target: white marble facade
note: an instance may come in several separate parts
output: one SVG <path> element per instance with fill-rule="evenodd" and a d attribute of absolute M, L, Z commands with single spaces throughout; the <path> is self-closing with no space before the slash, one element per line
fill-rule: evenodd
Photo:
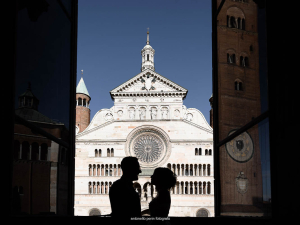
<path fill-rule="evenodd" d="M 75 177 L 75 215 L 84 216 L 95 214 L 107 215 L 111 213 L 111 209 L 108 194 L 110 185 L 122 175 L 120 164 L 123 157 L 128 156 L 136 156 L 139 160 L 142 171 L 138 181 L 134 181 L 134 186 L 140 194 L 142 211 L 147 215 L 148 204 L 157 192 L 150 185 L 150 177 L 156 167 L 170 167 L 177 175 L 177 184 L 171 192 L 171 207 L 169 216 L 191 217 L 202 216 L 214 217 L 214 213 L 213 140 L 213 131 L 203 115 L 197 108 L 186 108 L 183 104 L 183 100 L 186 96 L 187 90 L 159 74 L 155 72 L 154 67 L 142 68 L 141 73 L 109 92 L 114 100 L 114 106 L 109 109 L 102 109 L 97 112 L 87 128 L 76 136 Z M 147 40 L 146 50 L 152 49 Z M 143 62 L 147 59 L 142 51 Z M 154 61 L 153 54 L 150 58 Z"/>

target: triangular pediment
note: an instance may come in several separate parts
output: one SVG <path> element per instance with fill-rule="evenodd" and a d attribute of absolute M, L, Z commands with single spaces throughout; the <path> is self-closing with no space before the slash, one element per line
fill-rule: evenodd
<path fill-rule="evenodd" d="M 188 90 L 184 88 L 172 81 L 153 71 L 149 69 L 143 71 L 124 83 L 120 85 L 111 91 L 110 92 L 112 96 L 112 97 L 117 96 L 123 94 L 130 94 L 139 93 L 143 94 L 143 93 L 147 94 L 168 93 L 180 93 L 180 95 L 184 98 L 186 95 Z"/>

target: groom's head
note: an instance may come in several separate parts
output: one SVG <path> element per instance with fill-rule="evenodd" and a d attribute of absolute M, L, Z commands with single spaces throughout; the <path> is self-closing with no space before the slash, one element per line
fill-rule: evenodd
<path fill-rule="evenodd" d="M 142 172 L 141 171 L 139 163 L 137 158 L 135 157 L 130 156 L 122 159 L 121 164 L 121 168 L 123 172 L 123 175 L 127 177 L 131 180 L 134 181 L 134 180 L 138 180 L 138 174 Z"/>

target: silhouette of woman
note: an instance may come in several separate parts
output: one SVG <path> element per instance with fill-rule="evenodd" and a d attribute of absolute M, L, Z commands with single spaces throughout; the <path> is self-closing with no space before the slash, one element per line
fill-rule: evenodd
<path fill-rule="evenodd" d="M 175 186 L 177 180 L 176 176 L 170 169 L 166 168 L 158 167 L 160 168 L 156 168 L 152 176 L 151 177 L 151 183 L 156 186 L 157 194 L 157 195 L 149 204 L 149 208 L 151 217 L 168 217 L 169 212 L 171 203 L 171 198 L 169 190 L 173 187 Z"/>

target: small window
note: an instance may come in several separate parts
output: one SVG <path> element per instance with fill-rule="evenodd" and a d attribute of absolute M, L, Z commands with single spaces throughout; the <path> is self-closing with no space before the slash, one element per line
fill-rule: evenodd
<path fill-rule="evenodd" d="M 243 87 L 242 82 L 235 81 L 235 90 L 242 91 L 243 89 Z"/>
<path fill-rule="evenodd" d="M 230 27 L 235 28 L 237 28 L 237 24 L 235 18 L 232 16 L 231 15 L 230 22 Z"/>
<path fill-rule="evenodd" d="M 253 52 L 253 45 L 250 45 L 250 51 Z"/>
<path fill-rule="evenodd" d="M 147 54 L 147 61 L 149 61 L 149 54 Z"/>
<path fill-rule="evenodd" d="M 233 64 L 236 63 L 235 54 L 228 54 L 227 52 L 227 63 Z"/>
<path fill-rule="evenodd" d="M 245 66 L 248 67 L 249 65 L 249 61 L 248 57 L 245 57 L 244 61 L 245 59 Z"/>

